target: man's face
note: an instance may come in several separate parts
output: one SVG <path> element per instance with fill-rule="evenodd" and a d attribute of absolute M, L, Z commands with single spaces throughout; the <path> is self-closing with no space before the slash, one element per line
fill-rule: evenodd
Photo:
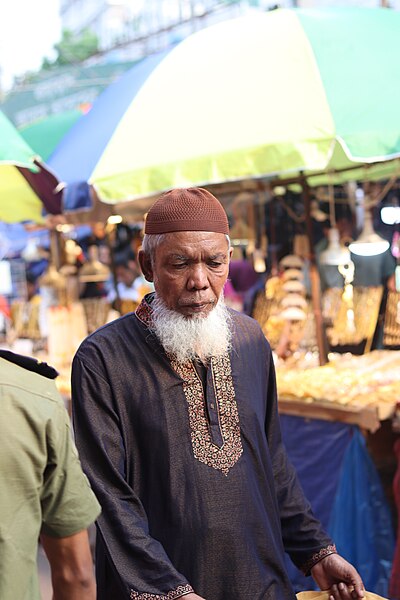
<path fill-rule="evenodd" d="M 142 254 L 140 258 L 143 272 L 148 280 L 153 281 L 157 294 L 165 303 L 169 309 L 176 311 L 187 317 L 207 315 L 214 307 L 220 296 L 227 278 L 231 252 L 228 248 L 228 242 L 224 234 L 210 232 L 176 232 L 165 234 L 165 239 L 157 246 L 152 266 L 147 258 Z"/>

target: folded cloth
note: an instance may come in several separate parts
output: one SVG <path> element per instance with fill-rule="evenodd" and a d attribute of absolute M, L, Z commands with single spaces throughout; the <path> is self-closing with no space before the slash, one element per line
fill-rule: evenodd
<path fill-rule="evenodd" d="M 299 592 L 296 596 L 298 600 L 328 600 L 330 595 L 330 591 L 305 591 L 303 592 Z M 364 600 L 388 600 L 372 592 L 365 591 L 364 594 Z"/>

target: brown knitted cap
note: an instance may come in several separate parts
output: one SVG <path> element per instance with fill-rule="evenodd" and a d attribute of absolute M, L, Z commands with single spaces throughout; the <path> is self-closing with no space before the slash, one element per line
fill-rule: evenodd
<path fill-rule="evenodd" d="M 145 229 L 145 234 L 158 234 L 181 231 L 203 231 L 229 234 L 229 227 L 226 213 L 220 202 L 207 189 L 195 188 L 177 188 L 162 194 L 149 210 L 146 220 Z"/>

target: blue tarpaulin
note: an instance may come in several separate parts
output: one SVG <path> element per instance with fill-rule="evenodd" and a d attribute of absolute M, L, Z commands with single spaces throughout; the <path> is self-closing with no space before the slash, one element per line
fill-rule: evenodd
<path fill-rule="evenodd" d="M 341 423 L 285 415 L 281 415 L 282 436 L 290 458 L 298 473 L 300 481 L 315 513 L 336 543 L 339 553 L 356 567 L 363 579 L 366 589 L 386 597 L 394 548 L 394 534 L 389 507 L 384 495 L 378 473 L 369 455 L 363 438 L 358 427 Z M 296 591 L 316 588 L 312 578 L 305 578 L 294 566 L 288 557 L 288 567 L 293 585 Z"/>
<path fill-rule="evenodd" d="M 363 579 L 366 589 L 386 597 L 388 593 L 388 583 L 390 575 L 395 543 L 393 526 L 389 509 L 382 488 L 379 476 L 366 448 L 365 440 L 357 428 L 346 452 L 338 488 L 336 494 L 329 526 L 329 532 L 335 540 L 339 552 L 350 562 L 356 566 Z"/>

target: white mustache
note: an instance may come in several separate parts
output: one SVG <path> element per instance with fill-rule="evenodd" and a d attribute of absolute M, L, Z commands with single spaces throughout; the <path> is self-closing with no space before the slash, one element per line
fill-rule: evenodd
<path fill-rule="evenodd" d="M 152 303 L 153 330 L 157 336 L 167 353 L 172 355 L 181 364 L 197 358 L 204 360 L 222 355 L 229 351 L 231 344 L 231 317 L 221 297 L 208 315 L 196 316 L 189 319 L 179 313 L 168 308 L 160 297 L 156 295 Z"/>

